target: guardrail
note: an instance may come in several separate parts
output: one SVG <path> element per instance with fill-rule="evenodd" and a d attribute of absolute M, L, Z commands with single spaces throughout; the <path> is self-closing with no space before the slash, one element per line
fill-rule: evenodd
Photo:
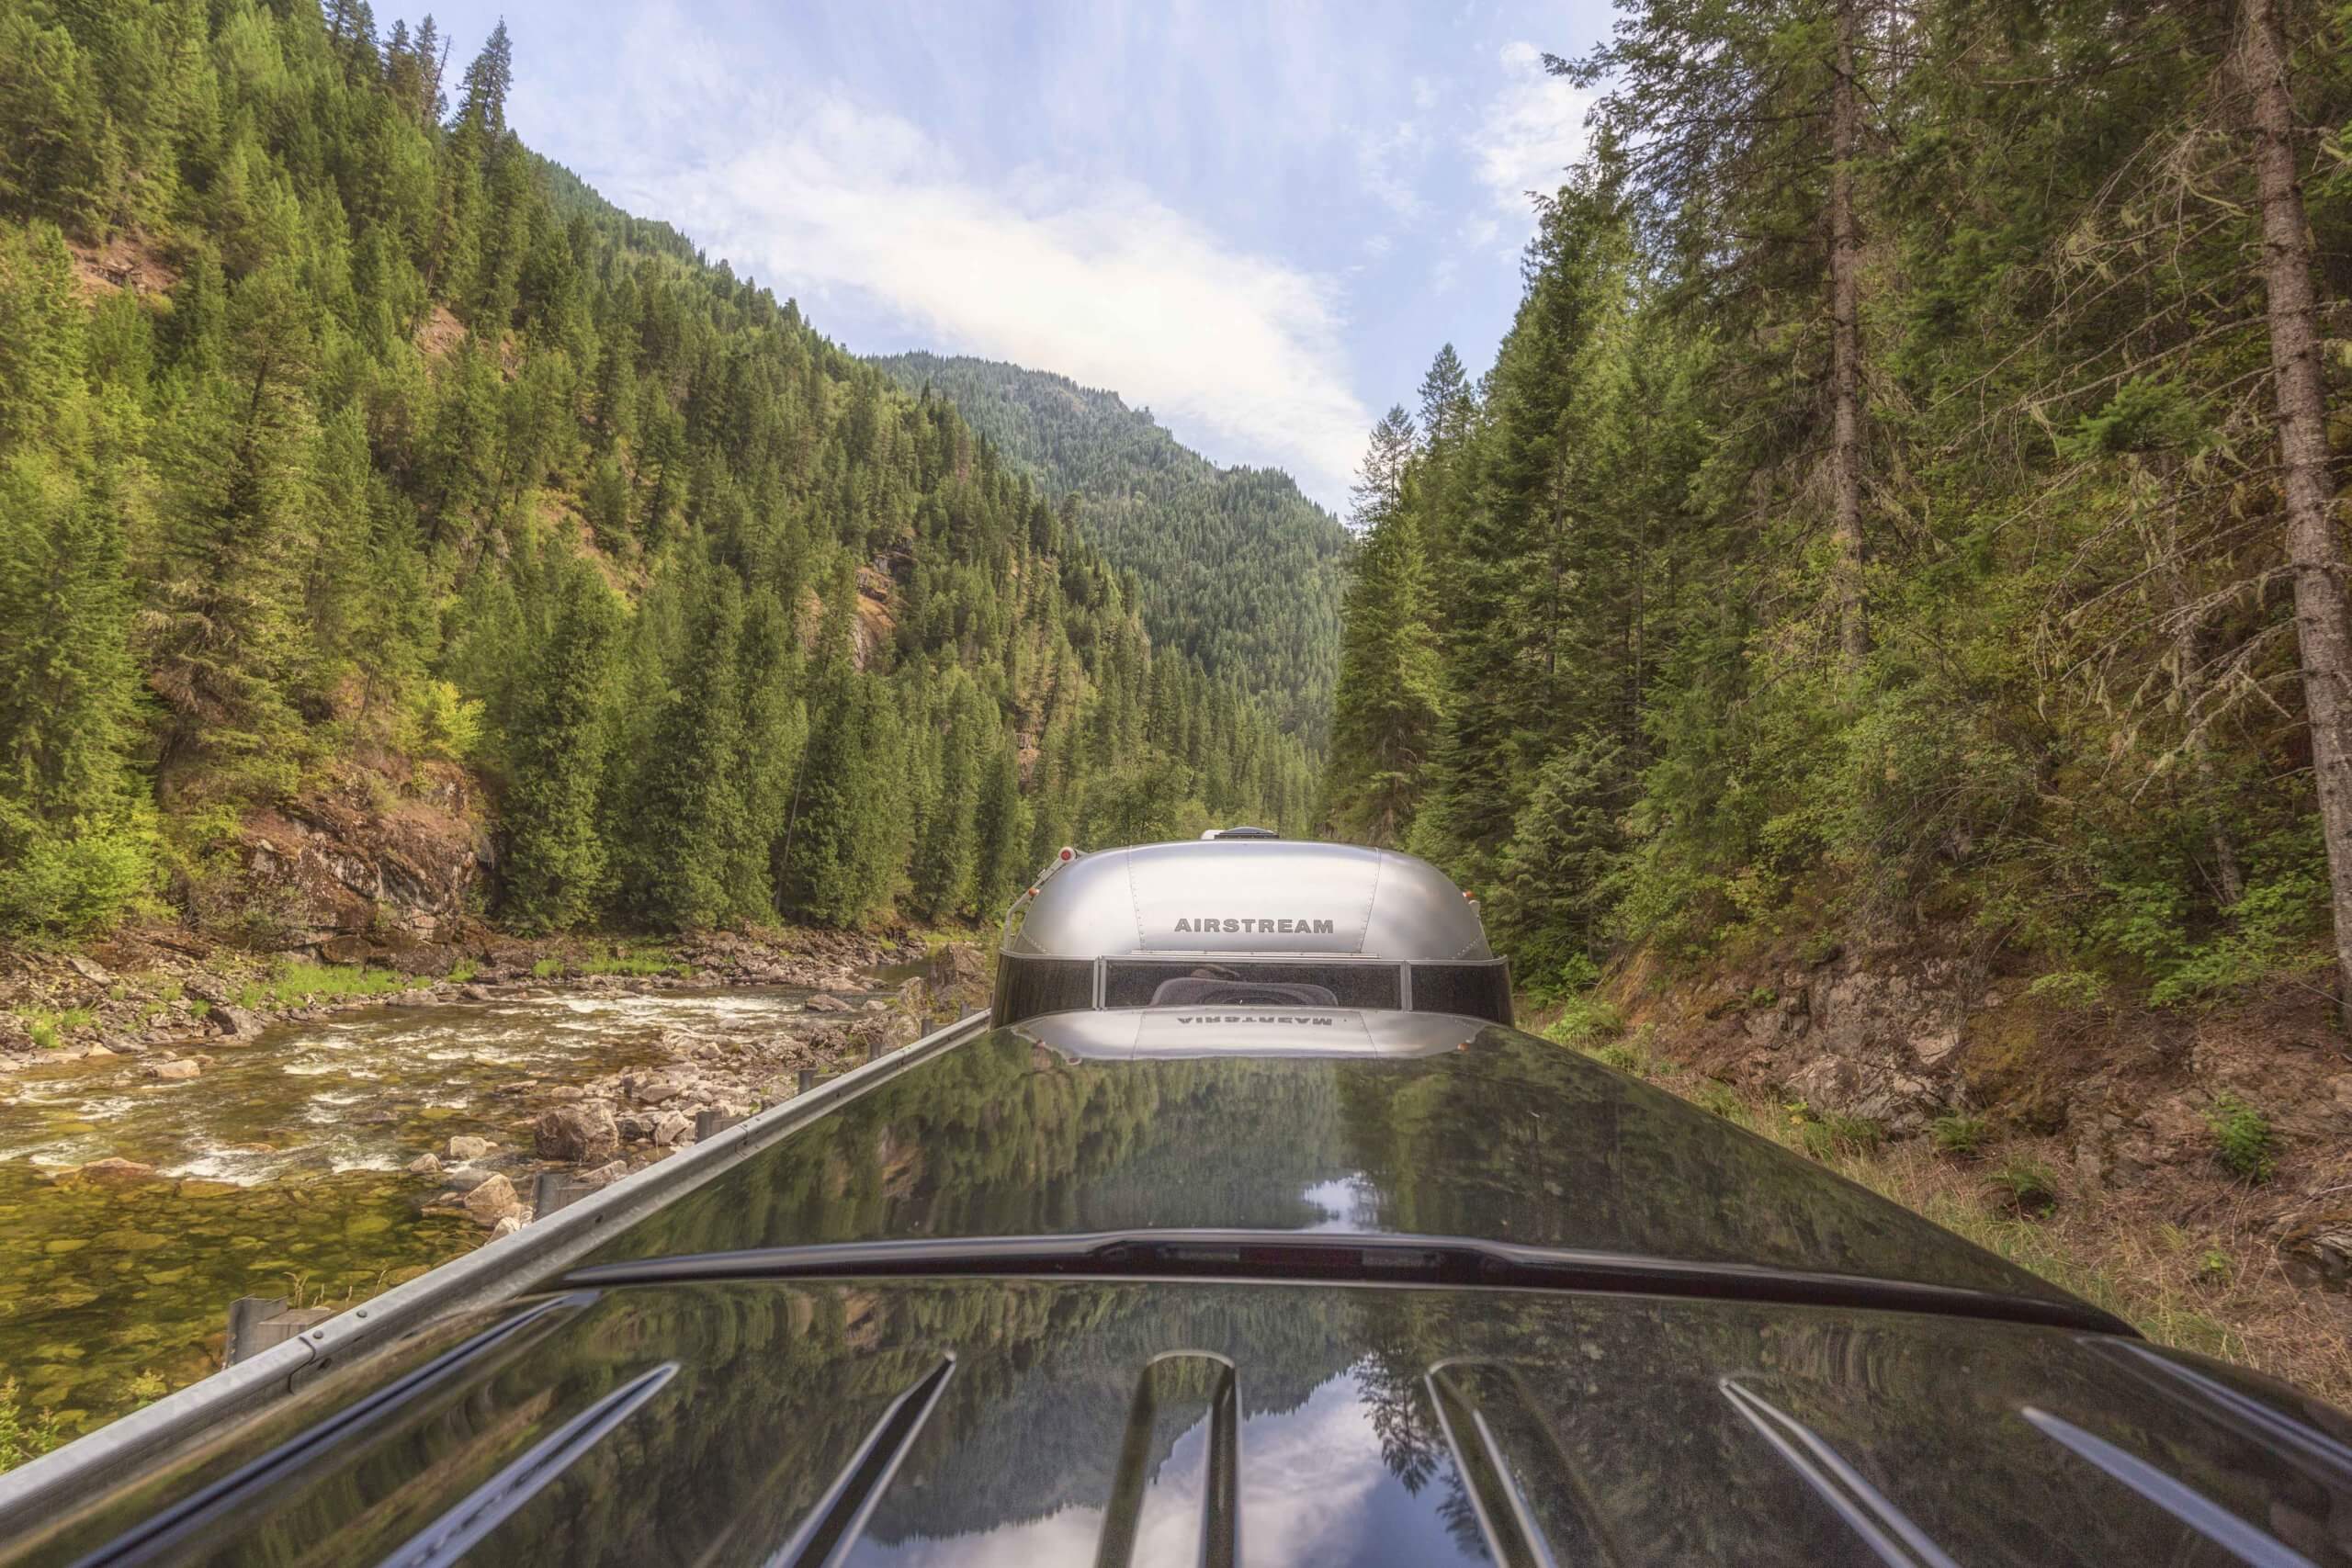
<path fill-rule="evenodd" d="M 562 1205 L 560 1211 L 345 1312 L 0 1477 L 0 1540 L 83 1503 L 173 1448 L 282 1398 L 318 1375 L 415 1331 L 436 1318 L 525 1293 L 564 1269 L 628 1224 L 908 1069 L 986 1031 L 989 1016 L 984 1010 L 811 1088 L 613 1184 Z"/>

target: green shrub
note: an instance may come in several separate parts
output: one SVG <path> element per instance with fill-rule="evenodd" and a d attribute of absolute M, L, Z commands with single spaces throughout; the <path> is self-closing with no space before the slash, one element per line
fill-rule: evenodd
<path fill-rule="evenodd" d="M 2108 983 L 2098 976 L 2086 971 L 2065 970 L 2039 976 L 2027 986 L 2027 995 L 2048 1001 L 2064 1008 L 2080 1010 L 2097 1005 L 2104 997 Z"/>
<path fill-rule="evenodd" d="M 533 964 L 532 973 L 536 978 L 548 979 L 559 977 L 564 973 L 565 965 L 560 957 L 548 956 L 537 961 Z"/>
<path fill-rule="evenodd" d="M 2227 1092 L 2219 1097 L 2206 1113 L 2207 1123 L 2216 1138 L 2218 1156 L 2222 1164 L 2234 1174 L 2256 1183 L 2268 1180 L 2274 1170 L 2274 1133 L 2263 1112 Z"/>
<path fill-rule="evenodd" d="M 1648 1065 L 1646 1060 L 1637 1050 L 1624 1043 L 1611 1043 L 1600 1047 L 1589 1053 L 1594 1059 L 1612 1068 L 1639 1076 L 1645 1074 Z"/>
<path fill-rule="evenodd" d="M 1956 1112 L 1937 1118 L 1930 1123 L 1929 1134 L 1933 1146 L 1940 1152 L 1964 1157 L 1972 1157 L 1980 1153 L 1990 1134 L 1990 1123 L 1982 1116 Z"/>
<path fill-rule="evenodd" d="M 82 819 L 58 829 L 4 801 L 0 801 L 0 864 L 10 868 L 0 879 L 0 931 L 68 937 L 107 926 L 137 906 L 155 885 L 158 842 L 152 815 L 142 807 L 106 819 Z"/>
<path fill-rule="evenodd" d="M 447 976 L 450 982 L 462 985 L 474 979 L 481 970 L 479 964 L 474 959 L 463 958 L 453 964 Z"/>
<path fill-rule="evenodd" d="M 1875 1149 L 1883 1140 L 1883 1130 L 1873 1122 L 1865 1118 L 1832 1112 L 1807 1117 L 1800 1125 L 1800 1141 L 1806 1154 L 1818 1160 L 1826 1161 L 1841 1154 L 1864 1154 Z"/>
<path fill-rule="evenodd" d="M 2220 1250 L 2209 1248 L 2201 1254 L 2195 1279 L 2202 1286 L 2218 1289 L 2228 1286 L 2234 1279 L 2234 1268 L 2229 1257 Z"/>
<path fill-rule="evenodd" d="M 1993 1171 L 1988 1179 L 1992 1188 L 2011 1209 L 2024 1217 L 2044 1217 L 2054 1210 L 2057 1202 L 2056 1178 L 2048 1167 L 2033 1159 L 2012 1158 Z"/>
<path fill-rule="evenodd" d="M 1712 1114 L 1744 1124 L 1747 1119 L 1745 1103 L 1739 1094 L 1728 1085 L 1718 1082 L 1709 1082 L 1693 1098 L 1693 1103 Z"/>
<path fill-rule="evenodd" d="M 1544 1038 L 1578 1049 L 1589 1049 L 1598 1043 L 1610 1040 L 1623 1033 L 1626 1025 L 1619 1010 L 1591 992 L 1567 998 L 1559 1014 L 1544 1031 Z"/>

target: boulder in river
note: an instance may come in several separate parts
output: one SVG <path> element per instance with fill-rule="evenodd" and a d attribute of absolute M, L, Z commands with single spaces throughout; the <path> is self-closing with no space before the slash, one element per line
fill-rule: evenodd
<path fill-rule="evenodd" d="M 814 1012 L 846 1012 L 852 1010 L 851 1004 L 842 998 L 823 993 L 819 993 L 808 998 L 804 1005 L 807 1010 Z"/>
<path fill-rule="evenodd" d="M 407 1165 L 406 1169 L 409 1174 L 423 1176 L 437 1176 L 441 1170 L 440 1159 L 429 1151 L 420 1155 Z"/>
<path fill-rule="evenodd" d="M 598 1100 L 557 1107 L 542 1114 L 535 1127 L 536 1148 L 541 1157 L 582 1164 L 604 1159 L 617 1152 L 621 1135 L 609 1108 Z"/>
<path fill-rule="evenodd" d="M 468 1214 L 485 1226 L 494 1226 L 503 1220 L 519 1217 L 523 1205 L 511 1182 L 503 1175 L 492 1174 L 465 1195 L 462 1205 Z"/>
<path fill-rule="evenodd" d="M 119 1156 L 109 1156 L 80 1166 L 74 1174 L 83 1179 L 98 1180 L 137 1180 L 155 1176 L 155 1167 Z"/>
<path fill-rule="evenodd" d="M 485 1158 L 499 1147 L 494 1142 L 477 1136 L 452 1136 L 447 1143 L 446 1152 L 447 1157 L 453 1160 L 470 1161 Z"/>
<path fill-rule="evenodd" d="M 254 1011 L 232 1003 L 214 1003 L 209 1006 L 208 1018 L 223 1035 L 249 1041 L 259 1034 L 266 1026 L 266 1021 Z"/>
<path fill-rule="evenodd" d="M 145 1069 L 146 1076 L 161 1080 L 170 1081 L 189 1079 L 199 1076 L 202 1067 L 196 1060 L 185 1058 L 149 1064 Z"/>

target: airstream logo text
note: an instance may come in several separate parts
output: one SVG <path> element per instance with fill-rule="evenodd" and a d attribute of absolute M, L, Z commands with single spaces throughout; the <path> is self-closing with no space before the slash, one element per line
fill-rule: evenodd
<path fill-rule="evenodd" d="M 1334 1021 L 1328 1016 L 1264 1014 L 1238 1014 L 1187 1015 L 1179 1014 L 1176 1021 L 1181 1024 L 1263 1024 L 1331 1026 Z"/>
<path fill-rule="evenodd" d="M 1335 921 L 1329 919 L 1287 918 L 1213 918 L 1194 919 L 1179 919 L 1172 929 L 1179 933 L 1200 934 L 1216 932 L 1232 933 L 1334 934 Z"/>

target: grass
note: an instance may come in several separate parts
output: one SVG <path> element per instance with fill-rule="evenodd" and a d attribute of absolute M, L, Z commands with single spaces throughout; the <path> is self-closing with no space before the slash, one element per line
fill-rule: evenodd
<path fill-rule="evenodd" d="M 18 1386 L 13 1379 L 0 1379 L 0 1472 L 6 1472 L 53 1450 L 66 1441 L 66 1435 L 59 1429 L 53 1412 L 26 1412 L 20 1404 Z"/>
<path fill-rule="evenodd" d="M 463 958 L 454 964 L 446 977 L 450 982 L 462 985 L 474 979 L 481 970 L 478 962 L 470 958 Z"/>
<path fill-rule="evenodd" d="M 2266 1231 L 2260 1193 L 2188 1171 L 2130 1189 L 2077 1188 L 2067 1175 L 2062 1141 L 1995 1128 L 1982 1116 L 1943 1117 L 1924 1137 L 1889 1138 L 1873 1123 L 1756 1096 L 1623 1042 L 1625 1023 L 1613 1009 L 1586 1003 L 1548 1031 L 1713 1114 L 1802 1155 L 2132 1324 L 2153 1341 L 2248 1365 L 2340 1404 L 2352 1403 L 2352 1349 L 2328 1304 L 2288 1279 Z M 2256 1110 L 2217 1102 L 2211 1120 L 2219 1159 L 2242 1177 L 2276 1154 L 2272 1131 Z M 2180 1217 L 2196 1214 L 2193 1231 Z"/>
<path fill-rule="evenodd" d="M 536 978 L 549 979 L 569 976 L 618 976 L 637 978 L 662 976 L 690 976 L 694 971 L 667 948 L 647 947 L 569 960 L 557 954 L 545 957 L 536 962 L 531 972 Z"/>
<path fill-rule="evenodd" d="M 36 1010 L 19 1011 L 17 1015 L 23 1023 L 36 1047 L 44 1051 L 58 1049 L 62 1045 L 66 1032 L 91 1024 L 96 1021 L 95 1010 L 83 1007 L 54 1010 Z"/>
<path fill-rule="evenodd" d="M 357 965 L 324 964 L 298 961 L 286 964 L 268 980 L 246 984 L 239 992 L 239 1004 L 249 1009 L 303 1006 L 321 1001 L 332 1002 L 364 999 L 411 989 L 420 982 L 389 970 Z"/>

